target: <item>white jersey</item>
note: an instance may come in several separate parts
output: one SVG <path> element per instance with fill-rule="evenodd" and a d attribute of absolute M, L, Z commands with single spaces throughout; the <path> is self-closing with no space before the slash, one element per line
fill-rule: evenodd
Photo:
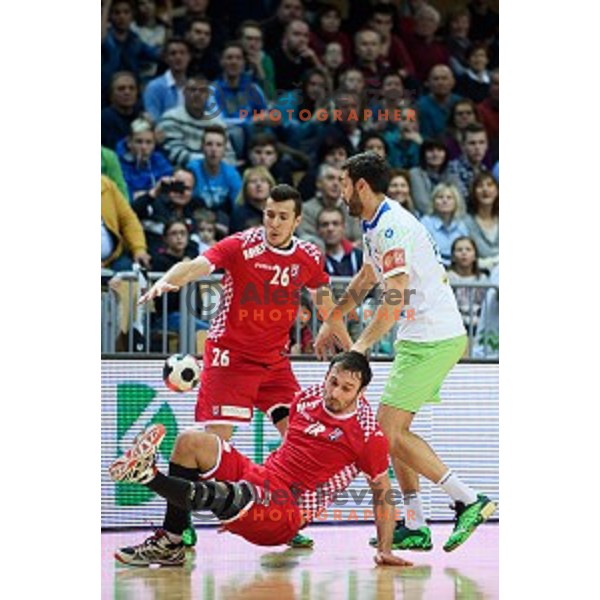
<path fill-rule="evenodd" d="M 380 205 L 371 221 L 362 221 L 364 261 L 372 266 L 380 282 L 399 273 L 408 273 L 408 290 L 415 290 L 408 299 L 403 291 L 402 299 L 406 302 L 399 324 L 397 339 L 424 342 L 444 340 L 466 334 L 461 316 L 445 270 L 442 264 L 436 244 L 424 226 L 397 202 L 386 197 Z"/>

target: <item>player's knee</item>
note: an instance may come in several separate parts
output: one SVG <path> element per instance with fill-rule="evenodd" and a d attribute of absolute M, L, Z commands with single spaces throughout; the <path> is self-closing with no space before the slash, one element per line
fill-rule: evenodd
<path fill-rule="evenodd" d="M 179 457 L 189 457 L 196 456 L 198 453 L 206 443 L 211 434 L 204 433 L 196 430 L 191 429 L 183 432 L 177 436 L 173 453 Z"/>
<path fill-rule="evenodd" d="M 400 459 L 404 456 L 407 446 L 408 441 L 407 430 L 400 429 L 395 431 L 392 439 L 388 439 L 390 443 L 390 454 Z"/>

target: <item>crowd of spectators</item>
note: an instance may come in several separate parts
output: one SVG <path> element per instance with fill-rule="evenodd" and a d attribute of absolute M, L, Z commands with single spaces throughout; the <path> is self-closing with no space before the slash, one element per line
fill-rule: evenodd
<path fill-rule="evenodd" d="M 487 281 L 499 263 L 499 45 L 497 4 L 489 0 L 442 2 L 419 0 L 252 0 L 102 0 L 101 90 L 102 192 L 102 265 L 116 271 L 129 269 L 133 260 L 158 271 L 181 256 L 193 256 L 224 236 L 260 223 L 262 208 L 273 184 L 290 183 L 299 188 L 304 201 L 303 221 L 296 235 L 319 244 L 325 253 L 327 268 L 332 275 L 353 275 L 362 264 L 361 230 L 340 199 L 339 168 L 347 157 L 364 150 L 384 155 L 393 170 L 388 194 L 424 223 L 437 245 L 452 283 Z M 481 298 L 471 299 L 465 325 L 473 327 L 480 309 Z"/>

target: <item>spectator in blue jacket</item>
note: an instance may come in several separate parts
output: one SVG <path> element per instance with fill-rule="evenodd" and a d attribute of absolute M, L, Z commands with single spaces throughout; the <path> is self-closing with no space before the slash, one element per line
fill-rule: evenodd
<path fill-rule="evenodd" d="M 422 96 L 417 102 L 417 107 L 420 123 L 422 138 L 433 138 L 443 136 L 447 125 L 452 107 L 461 97 L 452 92 L 455 86 L 455 78 L 448 65 L 438 64 L 431 69 L 427 82 L 429 94 Z"/>
<path fill-rule="evenodd" d="M 184 89 L 186 82 L 186 72 L 191 59 L 191 54 L 189 46 L 185 40 L 178 38 L 170 38 L 165 47 L 165 59 L 168 69 L 164 74 L 153 79 L 149 82 L 144 92 L 144 104 L 146 112 L 157 122 L 164 112 L 170 109 L 184 104 Z"/>
<path fill-rule="evenodd" d="M 452 244 L 457 238 L 469 235 L 467 226 L 463 219 L 465 212 L 464 201 L 455 185 L 441 183 L 433 190 L 432 197 L 433 208 L 431 213 L 422 217 L 421 222 L 426 228 L 437 245 L 442 263 L 448 268 L 452 260 Z"/>
<path fill-rule="evenodd" d="M 202 206 L 216 212 L 218 221 L 217 227 L 221 233 L 227 233 L 229 229 L 229 222 L 235 202 L 242 185 L 242 181 L 237 169 L 223 161 L 227 138 L 226 130 L 217 125 L 205 127 L 202 144 L 203 159 L 190 161 L 188 168 L 195 176 L 194 196 Z"/>
<path fill-rule="evenodd" d="M 267 105 L 264 93 L 260 86 L 253 81 L 253 77 L 245 72 L 246 67 L 243 46 L 238 42 L 233 41 L 227 43 L 222 53 L 220 62 L 223 70 L 220 78 L 214 82 L 216 100 L 221 110 L 220 115 L 228 125 L 238 125 L 252 120 L 253 112 L 266 109 Z M 239 112 L 245 110 L 245 114 Z"/>
<path fill-rule="evenodd" d="M 103 17 L 101 55 L 102 59 L 101 74 L 101 86 L 104 106 L 108 101 L 106 95 L 112 76 L 119 71 L 131 71 L 135 77 L 139 78 L 141 68 L 144 63 L 157 62 L 160 57 L 160 51 L 156 48 L 144 43 L 138 35 L 130 29 L 133 22 L 133 12 L 131 4 L 128 0 L 106 0 L 107 4 L 103 8 Z M 110 28 L 105 21 L 107 17 L 110 22 Z"/>
<path fill-rule="evenodd" d="M 156 148 L 156 141 L 154 127 L 147 119 L 139 118 L 132 122 L 129 136 L 117 143 L 117 153 L 125 180 L 127 184 L 131 201 L 154 188 L 161 178 L 173 174 L 173 168 L 169 161 Z"/>

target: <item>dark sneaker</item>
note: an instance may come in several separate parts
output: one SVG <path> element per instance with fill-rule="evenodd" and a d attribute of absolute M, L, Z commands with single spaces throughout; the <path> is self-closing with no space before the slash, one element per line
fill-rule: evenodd
<path fill-rule="evenodd" d="M 457 502 L 453 507 L 456 513 L 454 529 L 443 548 L 447 552 L 451 552 L 461 545 L 468 539 L 478 526 L 487 520 L 496 510 L 496 505 L 486 496 L 479 494 L 477 501 L 467 506 L 461 502 Z"/>
<path fill-rule="evenodd" d="M 429 527 L 423 526 L 416 530 L 406 527 L 404 518 L 397 523 L 394 533 L 392 545 L 392 550 L 430 551 L 433 547 L 431 539 L 431 531 Z M 376 536 L 370 539 L 369 544 L 374 547 L 377 547 L 378 541 Z"/>
<path fill-rule="evenodd" d="M 115 558 L 122 563 L 133 566 L 149 566 L 155 564 L 169 566 L 180 566 L 184 564 L 185 560 L 185 553 L 183 543 L 174 543 L 170 541 L 167 534 L 164 530 L 160 529 L 140 544 L 135 546 L 121 548 L 115 552 Z"/>

